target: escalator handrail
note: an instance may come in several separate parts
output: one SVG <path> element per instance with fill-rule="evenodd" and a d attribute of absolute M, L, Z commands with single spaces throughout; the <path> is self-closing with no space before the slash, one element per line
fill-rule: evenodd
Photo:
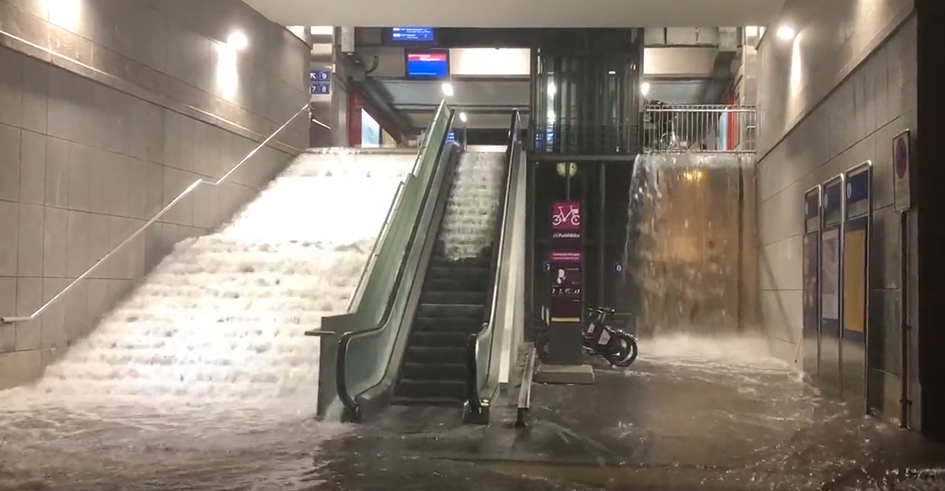
<path fill-rule="evenodd" d="M 381 319 L 376 326 L 366 330 L 344 332 L 339 339 L 338 350 L 336 360 L 336 388 L 337 396 L 346 409 L 358 416 L 361 411 L 360 406 L 348 390 L 346 374 L 346 362 L 348 349 L 352 339 L 375 335 L 386 329 L 390 323 L 396 298 L 407 269 L 409 251 L 413 249 L 420 227 L 420 220 L 417 220 L 411 230 L 403 260 L 398 268 L 391 294 L 388 298 Z M 436 145 L 435 149 L 436 153 L 435 165 L 439 165 L 446 147 L 446 143 L 455 112 L 443 102 L 433 119 L 435 121 L 440 115 L 440 111 L 447 110 L 447 128 L 440 142 L 432 142 L 433 135 L 430 131 L 426 140 L 426 151 L 433 149 L 432 144 Z M 421 214 L 429 199 L 433 186 L 436 169 L 431 174 L 431 182 L 424 191 L 420 206 Z"/>
<path fill-rule="evenodd" d="M 505 160 L 507 166 L 506 173 L 506 185 L 505 194 L 496 215 L 501 218 L 501 222 L 497 224 L 493 241 L 494 246 L 490 272 L 490 292 L 487 298 L 491 298 L 491 305 L 480 331 L 470 335 L 468 346 L 468 360 L 467 401 L 474 411 L 479 411 L 484 405 L 479 396 L 478 363 L 478 352 L 480 340 L 494 331 L 498 310 L 499 277 L 503 267 L 503 251 L 505 247 L 508 212 L 513 186 L 513 171 L 515 167 L 514 159 L 518 158 L 517 148 L 520 143 L 521 117 L 519 110 L 514 109 L 511 116 Z M 488 364 L 491 364 L 493 354 L 490 351 Z"/>

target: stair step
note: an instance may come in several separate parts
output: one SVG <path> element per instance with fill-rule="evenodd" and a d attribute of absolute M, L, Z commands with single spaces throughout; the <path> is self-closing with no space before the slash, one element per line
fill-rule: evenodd
<path fill-rule="evenodd" d="M 465 363 L 468 356 L 467 348 L 449 347 L 415 346 L 409 346 L 406 351 L 404 361 L 408 363 Z"/>
<path fill-rule="evenodd" d="M 452 399 L 459 403 L 464 400 L 467 389 L 465 381 L 432 381 L 426 380 L 422 381 L 405 379 L 401 379 L 395 392 L 395 398 L 430 399 L 430 398 L 445 399 Z"/>
<path fill-rule="evenodd" d="M 431 279 L 451 279 L 474 280 L 488 283 L 491 271 L 489 267 L 454 265 L 443 266 L 431 265 L 428 271 L 427 277 Z"/>
<path fill-rule="evenodd" d="M 469 342 L 469 334 L 461 332 L 413 332 L 410 337 L 410 346 L 417 346 L 446 347 L 454 347 L 461 348 L 466 346 Z"/>
<path fill-rule="evenodd" d="M 450 318 L 469 319 L 481 321 L 484 313 L 484 306 L 472 304 L 430 304 L 422 303 L 417 310 L 416 316 L 421 317 Z"/>
<path fill-rule="evenodd" d="M 418 317 L 413 321 L 413 328 L 414 332 L 455 332 L 468 334 L 481 331 L 483 321 L 480 317 L 475 319 L 469 318 Z"/>
<path fill-rule="evenodd" d="M 468 376 L 468 369 L 466 363 L 424 363 L 408 362 L 403 364 L 403 369 L 401 377 L 405 380 L 418 380 L 416 381 L 431 380 L 465 381 Z"/>
<path fill-rule="evenodd" d="M 484 291 L 439 291 L 425 288 L 421 293 L 420 300 L 420 304 L 455 304 L 484 305 L 487 293 Z"/>

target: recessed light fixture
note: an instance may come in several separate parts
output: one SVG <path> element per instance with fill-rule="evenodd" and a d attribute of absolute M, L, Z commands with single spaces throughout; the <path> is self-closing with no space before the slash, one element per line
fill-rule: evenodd
<path fill-rule="evenodd" d="M 443 92 L 446 97 L 452 97 L 454 94 L 454 90 L 452 84 L 448 82 L 444 82 L 441 87 Z"/>
<path fill-rule="evenodd" d="M 459 115 L 460 119 L 463 123 L 467 122 L 467 115 L 465 112 L 461 112 Z"/>
<path fill-rule="evenodd" d="M 245 34 L 239 31 L 235 31 L 228 36 L 227 41 L 227 45 L 231 48 L 238 51 L 245 49 L 248 45 L 248 39 Z"/>
<path fill-rule="evenodd" d="M 791 27 L 787 25 L 783 25 L 777 29 L 777 34 L 778 38 L 785 41 L 789 41 L 793 39 L 796 35 L 796 31 Z"/>
<path fill-rule="evenodd" d="M 641 93 L 643 96 L 647 96 L 651 88 L 649 83 L 644 81 L 641 85 Z"/>

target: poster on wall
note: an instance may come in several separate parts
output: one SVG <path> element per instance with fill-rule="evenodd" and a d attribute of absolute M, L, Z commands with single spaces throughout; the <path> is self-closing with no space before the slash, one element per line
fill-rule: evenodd
<path fill-rule="evenodd" d="M 843 272 L 843 321 L 844 337 L 862 341 L 865 337 L 867 322 L 867 312 L 869 229 L 871 174 L 868 162 L 858 171 L 851 171 L 846 182 L 847 219 L 844 229 Z"/>
<path fill-rule="evenodd" d="M 550 309 L 551 323 L 580 323 L 582 318 L 582 253 L 578 251 L 560 251 L 552 252 L 549 259 L 551 276 L 550 281 L 551 290 Z"/>
<path fill-rule="evenodd" d="M 816 337 L 819 324 L 819 296 L 818 267 L 819 245 L 819 233 L 807 233 L 803 240 L 803 293 L 804 327 L 805 337 Z"/>
<path fill-rule="evenodd" d="M 840 314 L 840 232 L 837 227 L 823 232 L 823 246 L 821 278 L 822 282 L 821 295 L 821 316 L 824 321 L 839 322 Z"/>
<path fill-rule="evenodd" d="M 581 201 L 557 201 L 552 203 L 552 208 L 550 217 L 552 237 L 553 240 L 570 239 L 580 239 L 582 227 Z"/>

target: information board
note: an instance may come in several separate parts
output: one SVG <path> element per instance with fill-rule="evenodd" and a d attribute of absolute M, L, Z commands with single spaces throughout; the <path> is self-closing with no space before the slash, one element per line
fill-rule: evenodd
<path fill-rule="evenodd" d="M 391 40 L 395 43 L 431 43 L 435 40 L 433 27 L 393 27 L 391 30 Z"/>
<path fill-rule="evenodd" d="M 582 253 L 578 251 L 559 251 L 552 252 L 550 257 L 551 269 L 551 323 L 581 323 L 582 317 Z"/>
<path fill-rule="evenodd" d="M 449 66 L 449 52 L 445 50 L 409 50 L 405 52 L 406 62 L 406 77 L 410 79 L 422 79 L 431 80 L 448 78 L 450 73 Z"/>

